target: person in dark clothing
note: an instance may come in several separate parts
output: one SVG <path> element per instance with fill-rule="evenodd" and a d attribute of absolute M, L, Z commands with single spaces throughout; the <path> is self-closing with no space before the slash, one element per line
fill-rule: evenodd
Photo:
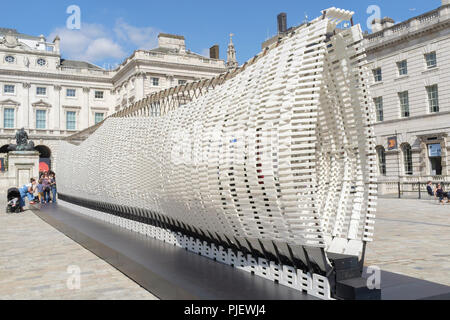
<path fill-rule="evenodd" d="M 432 182 L 430 180 L 427 184 L 427 191 L 430 196 L 434 197 L 436 196 L 432 186 Z"/>
<path fill-rule="evenodd" d="M 42 182 L 44 193 L 44 199 L 45 203 L 49 203 L 50 201 L 50 191 L 51 193 L 50 178 L 49 180 L 48 174 L 44 174 L 43 179 L 42 177 Z"/>
<path fill-rule="evenodd" d="M 444 199 L 447 198 L 449 204 L 450 202 L 449 196 L 448 192 L 445 192 L 441 185 L 442 184 L 438 184 L 438 185 L 435 191 L 435 195 L 439 198 L 440 202 L 441 203 L 443 204 L 444 203 Z"/>
<path fill-rule="evenodd" d="M 57 202 L 57 191 L 56 180 L 56 176 L 54 172 L 51 172 L 50 175 L 49 179 L 51 191 L 52 193 L 52 202 L 55 203 Z"/>

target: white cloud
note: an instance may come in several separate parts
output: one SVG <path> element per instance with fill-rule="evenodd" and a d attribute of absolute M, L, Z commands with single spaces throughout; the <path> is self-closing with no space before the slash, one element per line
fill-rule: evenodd
<path fill-rule="evenodd" d="M 161 31 L 157 29 L 152 27 L 136 27 L 129 24 L 122 19 L 118 19 L 115 26 L 114 30 L 118 38 L 119 39 L 133 45 L 138 49 L 152 49 L 157 47 L 158 41 L 158 35 Z"/>
<path fill-rule="evenodd" d="M 81 30 L 72 30 L 65 28 L 57 28 L 50 34 L 49 39 L 53 39 L 57 34 L 61 39 L 61 49 L 63 57 L 70 59 L 87 61 L 93 63 L 109 59 L 122 59 L 126 56 L 126 52 L 121 45 L 113 40 L 109 35 L 105 28 L 101 25 L 83 23 Z"/>
<path fill-rule="evenodd" d="M 92 41 L 87 48 L 85 56 L 88 61 L 100 61 L 105 59 L 105 57 L 117 59 L 125 58 L 124 57 L 126 54 L 120 45 L 109 39 L 105 38 L 100 38 Z"/>
<path fill-rule="evenodd" d="M 98 24 L 83 23 L 80 30 L 71 30 L 64 27 L 57 28 L 47 37 L 52 41 L 58 34 L 61 39 L 61 52 L 63 57 L 67 59 L 86 61 L 92 63 L 100 63 L 113 60 L 117 62 L 121 63 L 123 59 L 133 51 L 137 49 L 150 49 L 158 46 L 157 37 L 159 33 L 158 29 L 151 27 L 136 27 L 129 24 L 122 19 L 118 19 L 113 30 L 109 30 L 105 26 Z"/>

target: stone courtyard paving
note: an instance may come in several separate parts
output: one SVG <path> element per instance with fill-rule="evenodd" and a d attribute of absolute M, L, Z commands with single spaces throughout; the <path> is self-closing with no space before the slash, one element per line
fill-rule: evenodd
<path fill-rule="evenodd" d="M 366 266 L 379 266 L 383 270 L 401 274 L 425 280 L 450 286 L 450 204 L 442 205 L 433 200 L 416 200 L 378 199 L 378 209 L 374 242 L 369 244 L 366 259 Z"/>
<path fill-rule="evenodd" d="M 125 299 L 140 300 L 157 300 L 154 296 L 108 264 L 44 222 L 30 211 L 17 215 L 5 215 L 5 206 L 1 203 L 0 212 L 0 300 L 58 300 L 121 300 Z M 79 266 L 81 273 L 81 283 L 80 290 L 69 290 L 67 284 L 70 275 L 68 271 L 68 266 Z"/>
<path fill-rule="evenodd" d="M 124 299 L 155 300 L 155 297 L 101 259 L 77 244 L 41 220 L 30 211 L 20 215 L 5 215 L 4 205 L 0 203 L 0 299 L 44 299 L 85 300 L 103 299 L 107 300 Z M 366 261 L 366 266 L 378 266 L 385 270 L 443 284 L 450 285 L 450 205 L 440 206 L 435 201 L 421 200 L 379 199 L 379 209 L 374 242 L 369 244 Z M 69 290 L 66 283 L 70 276 L 67 272 L 67 268 L 74 265 L 81 268 L 81 290 Z"/>

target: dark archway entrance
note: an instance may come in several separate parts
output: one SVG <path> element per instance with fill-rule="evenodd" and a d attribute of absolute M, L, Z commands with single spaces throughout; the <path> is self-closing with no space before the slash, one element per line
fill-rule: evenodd
<path fill-rule="evenodd" d="M 48 171 L 52 169 L 51 162 L 51 155 L 52 155 L 51 151 L 48 147 L 40 145 L 35 147 L 35 150 L 39 152 L 40 156 L 40 162 L 39 171 Z"/>
<path fill-rule="evenodd" d="M 0 154 L 6 154 L 10 151 L 8 151 L 9 145 L 5 145 L 1 147 L 0 150 Z"/>

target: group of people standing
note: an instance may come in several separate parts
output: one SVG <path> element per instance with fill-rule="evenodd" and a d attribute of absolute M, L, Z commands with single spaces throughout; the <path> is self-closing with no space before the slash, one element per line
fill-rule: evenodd
<path fill-rule="evenodd" d="M 55 203 L 57 202 L 57 195 L 56 174 L 51 171 L 47 172 L 40 172 L 38 181 L 32 177 L 29 184 L 25 185 L 19 189 L 20 195 L 20 205 L 22 208 L 25 207 L 25 199 L 28 198 L 31 205 L 35 204 L 38 202 L 43 204 L 52 202 Z"/>
<path fill-rule="evenodd" d="M 37 185 L 37 195 L 40 203 L 50 203 L 51 200 L 54 203 L 56 203 L 57 188 L 56 187 L 56 175 L 54 172 L 50 171 L 51 172 L 44 172 L 40 174 L 40 178 Z"/>

